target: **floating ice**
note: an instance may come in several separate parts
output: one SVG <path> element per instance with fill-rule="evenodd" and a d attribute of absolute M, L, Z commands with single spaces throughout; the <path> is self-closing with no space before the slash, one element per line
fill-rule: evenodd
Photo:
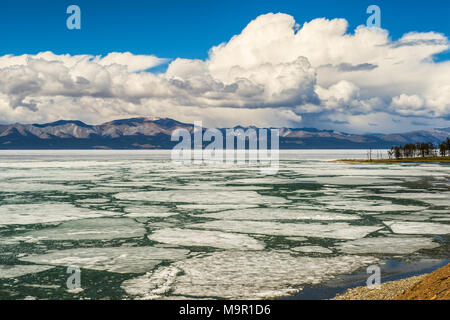
<path fill-rule="evenodd" d="M 31 274 L 50 264 L 66 267 L 70 265 L 123 273 L 140 272 L 122 285 L 131 297 L 154 298 L 253 298 L 281 296 L 295 292 L 306 283 L 316 283 L 336 274 L 351 272 L 357 270 L 346 266 L 353 261 L 356 268 L 370 262 L 354 255 L 395 255 L 403 257 L 417 250 L 434 248 L 441 244 L 430 235 L 448 233 L 448 166 L 433 164 L 351 165 L 298 159 L 311 158 L 311 153 L 322 159 L 337 158 L 353 158 L 344 151 L 291 151 L 288 162 L 281 156 L 279 176 L 261 176 L 257 167 L 231 165 L 217 166 L 174 166 L 170 161 L 170 152 L 146 151 L 48 151 L 30 152 L 14 151 L 12 155 L 5 152 L 0 153 L 0 229 L 4 237 L 0 239 L 1 258 L 31 259 L 45 265 L 29 266 Z M 106 284 L 122 281 L 120 275 L 110 275 L 105 278 Z M 46 291 L 35 296 L 39 299 L 57 297 Z M 160 242 L 151 247 L 146 234 Z M 393 231 L 406 234 L 394 234 L 382 221 L 390 223 Z M 365 156 L 365 152 L 351 151 L 352 155 Z M 314 239 L 330 238 L 324 243 L 316 243 Z M 111 298 L 122 298 L 115 291 L 111 291 Z M 18 240 L 34 242 L 22 247 Z M 17 288 L 22 288 L 24 280 L 18 279 Z M 48 252 L 50 245 L 62 250 Z M 195 247 L 195 252 L 188 254 L 189 247 Z M 43 223 L 48 225 L 28 226 L 33 223 Z M 89 292 L 85 291 L 86 298 L 94 298 Z M 147 241 L 147 247 L 137 247 Z M 31 249 L 35 255 L 26 256 Z M 271 245 L 263 250 L 266 241 Z M 434 253 L 423 251 L 422 255 Z"/>
<path fill-rule="evenodd" d="M 128 294 L 145 299 L 154 299 L 165 295 L 176 296 L 211 297 L 230 299 L 258 299 L 280 297 L 295 293 L 301 290 L 300 286 L 306 284 L 317 284 L 338 275 L 352 272 L 363 266 L 375 263 L 378 259 L 371 257 L 346 256 L 327 258 L 295 257 L 289 254 L 270 251 L 253 251 L 249 252 L 231 251 L 222 251 L 177 262 L 167 267 L 162 267 L 153 272 L 140 277 L 123 282 L 121 286 Z"/>
<path fill-rule="evenodd" d="M 190 225 L 187 227 L 195 228 L 219 230 L 242 233 L 287 236 L 301 236 L 342 239 L 356 239 L 364 237 L 370 233 L 384 228 L 380 226 L 354 226 L 347 223 L 330 223 L 326 224 L 310 223 L 283 223 L 259 221 L 252 221 L 218 220 L 197 224 Z"/>
<path fill-rule="evenodd" d="M 233 204 L 229 203 L 231 204 L 216 204 L 212 206 L 213 205 L 207 204 L 186 204 L 176 205 L 177 209 L 184 210 L 201 210 L 207 212 L 214 212 L 226 210 L 231 209 L 245 209 L 252 208 L 258 206 L 255 204 Z"/>
<path fill-rule="evenodd" d="M 174 282 L 177 275 L 181 270 L 177 268 L 168 266 L 170 267 L 157 269 L 157 270 L 153 272 L 137 278 L 127 280 L 122 283 L 121 286 L 129 295 L 136 296 L 140 296 L 145 299 L 156 299 L 170 290 L 171 286 Z"/>
<path fill-rule="evenodd" d="M 295 181 L 299 182 L 303 181 L 313 183 L 331 185 L 372 185 L 389 184 L 398 183 L 398 180 L 390 179 L 385 179 L 380 177 L 360 176 L 335 176 L 326 177 L 322 177 L 300 178 Z M 309 171 L 308 174 L 312 174 Z"/>
<path fill-rule="evenodd" d="M 87 199 L 78 200 L 75 202 L 79 203 L 86 204 L 100 204 L 110 202 L 110 199 L 102 198 L 89 198 Z"/>
<path fill-rule="evenodd" d="M 409 254 L 422 249 L 430 249 L 438 247 L 440 246 L 430 238 L 418 237 L 411 238 L 399 237 L 377 237 L 375 238 L 369 238 L 359 239 L 342 243 L 340 243 L 336 248 L 343 252 L 354 254 L 374 253 L 385 254 Z"/>
<path fill-rule="evenodd" d="M 289 202 L 282 198 L 270 196 L 263 196 L 253 191 L 232 191 L 228 192 L 224 191 L 215 191 L 211 192 L 199 191 L 178 190 L 176 191 L 152 191 L 144 192 L 122 193 L 116 194 L 114 197 L 121 200 L 141 201 L 162 202 L 208 204 L 241 203 L 259 204 L 262 203 L 284 203 Z"/>
<path fill-rule="evenodd" d="M 304 237 L 287 237 L 284 239 L 291 241 L 296 241 L 300 242 L 305 241 L 308 239 Z"/>
<path fill-rule="evenodd" d="M 389 215 L 385 214 L 377 216 L 378 219 L 389 219 L 407 221 L 424 221 L 430 219 L 430 216 L 426 215 L 418 214 L 409 213 L 411 214 L 393 214 Z"/>
<path fill-rule="evenodd" d="M 377 196 L 384 196 L 399 199 L 421 200 L 424 199 L 447 199 L 449 202 L 450 205 L 450 200 L 448 200 L 450 196 L 450 193 L 447 192 L 439 193 L 415 192 L 411 192 L 409 193 L 401 192 L 403 193 L 383 194 L 377 194 Z"/>
<path fill-rule="evenodd" d="M 450 207 L 450 193 L 446 192 L 438 193 L 416 192 L 412 193 L 403 193 L 381 194 L 377 194 L 377 196 L 384 196 L 399 199 L 418 200 L 435 206 L 439 206 Z"/>
<path fill-rule="evenodd" d="M 445 224 L 426 222 L 419 222 L 387 221 L 383 221 L 383 223 L 390 227 L 393 232 L 399 234 L 450 234 L 450 224 Z"/>
<path fill-rule="evenodd" d="M 235 184 L 251 185 L 266 184 L 272 185 L 281 184 L 290 184 L 295 183 L 295 179 L 284 179 L 276 178 L 265 177 L 261 178 L 257 178 L 237 179 L 229 182 Z"/>
<path fill-rule="evenodd" d="M 301 246 L 297 247 L 294 247 L 290 249 L 295 252 L 312 253 L 323 253 L 327 254 L 332 253 L 332 250 L 329 249 L 324 247 L 318 246 Z"/>
<path fill-rule="evenodd" d="M 179 186 L 175 185 L 171 185 L 167 186 L 167 182 L 165 183 L 161 183 L 159 187 L 176 190 L 189 190 L 193 191 L 197 190 L 208 191 L 249 191 L 268 190 L 272 189 L 269 187 L 255 186 L 251 185 L 245 186 L 234 186 L 219 184 L 212 184 L 208 183 L 202 184 L 195 184 L 181 185 Z M 230 181 L 230 183 L 235 183 L 234 181 Z"/>
<path fill-rule="evenodd" d="M 189 251 L 182 249 L 163 248 L 155 247 L 111 247 L 107 248 L 83 248 L 54 251 L 46 254 L 38 255 L 32 255 L 21 258 L 19 260 L 40 264 L 66 266 L 75 265 L 82 268 L 112 272 L 123 273 L 142 273 L 150 271 L 157 265 L 163 261 L 174 261 L 186 258 Z"/>
<path fill-rule="evenodd" d="M 127 205 L 125 209 L 126 215 L 128 217 L 134 218 L 139 217 L 166 217 L 175 215 L 178 213 L 171 212 L 167 207 L 157 206 L 131 206 Z"/>
<path fill-rule="evenodd" d="M 0 205 L 0 225 L 7 225 L 16 224 L 21 225 L 43 223 L 55 222 L 88 218 L 117 215 L 119 213 L 104 211 L 94 211 L 83 208 L 79 208 L 69 204 L 57 203 L 47 203 L 38 205 L 34 204 Z"/>
<path fill-rule="evenodd" d="M 0 279 L 5 278 L 14 278 L 29 274 L 32 274 L 41 272 L 54 268 L 53 266 L 37 265 L 0 265 Z"/>
<path fill-rule="evenodd" d="M 361 199 L 345 200 L 339 200 L 323 202 L 328 209 L 341 210 L 346 210 L 361 211 L 378 213 L 387 212 L 395 212 L 414 211 L 418 211 L 426 209 L 425 207 L 410 205 L 403 205 L 393 204 L 389 202 L 381 200 L 370 200 L 359 198 Z M 320 201 L 324 201 L 321 198 Z"/>
<path fill-rule="evenodd" d="M 323 211 L 312 211 L 280 208 L 256 208 L 254 209 L 236 210 L 213 213 L 203 214 L 200 216 L 218 219 L 237 220 L 357 220 L 361 218 L 357 215 L 353 214 L 342 214 Z"/>
<path fill-rule="evenodd" d="M 174 228 L 172 229 L 166 229 L 158 230 L 148 236 L 149 239 L 155 241 L 163 243 L 180 245 L 183 246 L 206 246 L 227 249 L 250 250 L 263 250 L 265 246 L 262 242 L 256 240 L 246 235 L 220 232 L 221 231 L 210 231 Z"/>
<path fill-rule="evenodd" d="M 140 224 L 131 219 L 123 218 L 104 218 L 100 219 L 88 219 L 64 222 L 58 226 L 53 228 L 48 228 L 24 233 L 16 238 L 26 241 L 55 240 L 107 240 L 119 238 L 130 238 L 143 237 L 146 231 L 142 224 Z"/>
<path fill-rule="evenodd" d="M 436 217 L 431 220 L 435 221 L 450 221 L 450 217 L 446 217 L 444 216 L 442 217 Z"/>
<path fill-rule="evenodd" d="M 61 191 L 68 191 L 75 190 L 79 188 L 79 186 L 68 185 L 62 184 L 50 184 L 42 182 L 43 183 L 30 182 L 11 181 L 7 182 L 0 182 L 0 188 L 1 192 L 38 192 Z"/>

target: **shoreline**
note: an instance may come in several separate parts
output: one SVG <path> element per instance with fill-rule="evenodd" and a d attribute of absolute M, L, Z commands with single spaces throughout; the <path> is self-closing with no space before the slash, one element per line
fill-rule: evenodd
<path fill-rule="evenodd" d="M 366 288 L 366 282 L 368 275 L 365 270 L 362 269 L 354 273 L 342 275 L 338 277 L 327 281 L 321 284 L 304 286 L 302 290 L 292 296 L 281 297 L 282 300 L 329 300 L 335 298 L 336 296 L 344 294 L 350 290 L 361 287 Z M 396 259 L 388 260 L 384 260 L 380 266 L 382 270 L 382 284 L 389 282 L 396 281 L 429 274 L 450 263 L 450 259 L 442 257 L 443 258 L 427 258 L 412 262 L 406 262 Z"/>
<path fill-rule="evenodd" d="M 426 157 L 420 158 L 422 157 L 411 158 L 389 159 L 374 159 L 370 160 L 356 159 L 346 159 L 332 160 L 332 162 L 339 163 L 357 164 L 390 163 L 411 163 L 418 162 L 423 163 L 423 162 L 427 163 L 431 162 L 436 163 L 450 163 L 450 156 L 445 156 L 441 157 Z"/>
<path fill-rule="evenodd" d="M 450 263 L 430 273 L 426 273 L 418 276 L 409 277 L 394 281 L 385 282 L 381 284 L 380 288 L 376 288 L 370 289 L 366 286 L 360 286 L 355 288 L 349 289 L 342 294 L 337 295 L 330 300 L 450 300 Z"/>

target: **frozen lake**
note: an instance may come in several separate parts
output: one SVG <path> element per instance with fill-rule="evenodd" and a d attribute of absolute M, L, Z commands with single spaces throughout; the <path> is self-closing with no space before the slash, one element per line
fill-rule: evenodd
<path fill-rule="evenodd" d="M 366 267 L 390 259 L 417 261 L 424 259 L 449 259 L 450 209 L 450 164 L 427 163 L 391 164 L 347 164 L 329 162 L 334 159 L 366 159 L 366 150 L 298 150 L 280 151 L 280 169 L 275 176 L 262 175 L 257 166 L 224 164 L 208 165 L 175 165 L 170 160 L 170 151 L 72 151 L 0 151 L 0 299 L 47 298 L 59 299 L 88 298 L 136 299 L 209 298 L 272 298 L 294 295 L 305 286 L 322 283 L 343 275 L 364 271 Z M 81 290 L 69 291 L 66 286 L 68 266 L 81 267 Z"/>

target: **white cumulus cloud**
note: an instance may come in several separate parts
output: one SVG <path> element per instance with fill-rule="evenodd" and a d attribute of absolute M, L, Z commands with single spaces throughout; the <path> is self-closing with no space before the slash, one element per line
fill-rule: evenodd
<path fill-rule="evenodd" d="M 319 125 L 345 129 L 372 130 L 378 120 L 381 129 L 386 131 L 386 119 L 393 119 L 405 128 L 411 128 L 422 119 L 434 119 L 436 124 L 446 125 L 450 116 L 450 61 L 435 62 L 433 56 L 450 48 L 446 35 L 436 32 L 419 33 L 411 31 L 396 41 L 391 40 L 387 30 L 360 26 L 350 33 L 346 19 L 315 19 L 300 25 L 291 15 L 270 13 L 258 17 L 230 40 L 211 48 L 207 60 L 184 59 L 180 58 L 170 60 L 150 55 L 112 52 L 105 56 L 79 55 L 57 55 L 51 52 L 44 52 L 34 55 L 7 55 L 0 57 L 0 122 L 40 122 L 71 118 L 97 123 L 128 116 L 169 116 L 182 121 L 204 120 L 206 125 L 225 126 L 241 124 L 302 126 Z M 168 63 L 167 72 L 155 74 L 148 69 Z"/>

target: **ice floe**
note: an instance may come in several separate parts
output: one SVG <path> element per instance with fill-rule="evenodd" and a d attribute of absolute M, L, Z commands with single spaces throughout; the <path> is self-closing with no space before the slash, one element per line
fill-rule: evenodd
<path fill-rule="evenodd" d="M 157 265 L 164 261 L 174 261 L 186 258 L 189 252 L 188 250 L 171 248 L 149 247 L 110 247 L 106 248 L 82 248 L 54 251 L 44 254 L 40 254 L 32 255 L 20 258 L 20 260 L 39 264 L 63 266 L 69 266 L 74 265 L 88 269 L 120 273 L 142 273 L 150 271 Z"/>
<path fill-rule="evenodd" d="M 301 236 L 327 238 L 344 239 L 356 239 L 364 237 L 369 234 L 383 228 L 382 226 L 354 226 L 347 223 L 330 223 L 326 224 L 312 223 L 282 223 L 262 221 L 228 220 L 218 220 L 190 225 L 187 227 L 194 228 L 208 229 L 251 234 L 259 234 L 285 236 Z"/>
<path fill-rule="evenodd" d="M 381 194 L 377 194 L 377 196 L 384 196 L 393 198 L 398 199 L 403 199 L 414 200 L 424 202 L 436 206 L 450 207 L 450 193 L 446 192 L 438 193 L 415 192 L 413 193 L 403 193 Z"/>
<path fill-rule="evenodd" d="M 320 184 L 327 185 L 370 185 L 391 184 L 398 183 L 398 180 L 381 178 L 382 177 L 358 176 L 335 176 L 325 177 L 300 178 L 295 181 L 299 182 L 299 183 L 303 181 L 307 182 Z"/>
<path fill-rule="evenodd" d="M 227 233 L 218 231 L 212 231 L 185 229 L 174 228 L 170 229 L 165 229 L 157 230 L 147 237 L 151 240 L 163 243 L 185 246 L 205 246 L 226 249 L 249 250 L 264 250 L 265 244 L 246 235 L 240 234 Z"/>
<path fill-rule="evenodd" d="M 415 237 L 411 238 L 401 237 L 373 237 L 369 238 L 359 239 L 338 244 L 337 249 L 345 253 L 358 254 L 370 253 L 387 254 L 407 254 L 412 253 L 421 249 L 430 249 L 438 247 L 440 245 L 432 240 L 433 239 L 422 237 Z"/>
<path fill-rule="evenodd" d="M 127 205 L 125 209 L 126 216 L 131 218 L 144 217 L 167 217 L 172 216 L 177 214 L 178 213 L 172 212 L 171 212 L 169 208 L 161 206 L 133 206 Z"/>
<path fill-rule="evenodd" d="M 407 221 L 425 221 L 430 219 L 430 216 L 425 214 L 417 214 L 412 213 L 408 214 L 383 214 L 376 217 L 379 219 L 387 220 L 389 219 Z"/>
<path fill-rule="evenodd" d="M 203 214 L 200 216 L 205 217 L 218 219 L 237 220 L 357 220 L 361 218 L 355 214 L 344 214 L 314 210 L 307 210 L 276 208 L 253 208 L 255 209 L 233 210 L 214 213 Z"/>
<path fill-rule="evenodd" d="M 305 241 L 308 239 L 304 237 L 287 237 L 284 239 L 291 241 L 296 241 L 300 242 Z"/>
<path fill-rule="evenodd" d="M 215 191 L 211 192 L 183 190 L 178 190 L 176 191 L 157 191 L 120 193 L 115 195 L 114 197 L 121 200 L 139 201 L 162 202 L 184 203 L 207 204 L 211 204 L 213 205 L 217 203 L 221 204 L 228 203 L 248 203 L 252 204 L 269 203 L 285 203 L 289 201 L 279 197 L 269 196 L 263 196 L 253 191 Z"/>
<path fill-rule="evenodd" d="M 56 227 L 37 230 L 24 233 L 16 237 L 19 240 L 30 242 L 44 240 L 107 240 L 121 238 L 130 238 L 143 237 L 146 231 L 143 225 L 134 221 L 135 220 L 124 218 L 103 218 L 99 219 L 87 219 L 63 222 Z"/>
<path fill-rule="evenodd" d="M 327 248 L 320 246 L 301 246 L 297 247 L 294 247 L 289 249 L 295 252 L 312 253 L 321 253 L 328 254 L 333 252 L 333 251 Z"/>
<path fill-rule="evenodd" d="M 346 200 L 341 200 L 322 202 L 328 209 L 341 210 L 363 211 L 368 212 L 378 213 L 387 212 L 399 212 L 418 211 L 426 209 L 426 207 L 411 205 L 403 205 L 393 204 L 387 201 L 381 200 L 376 200 L 378 201 L 364 199 L 360 199 Z M 320 201 L 324 201 L 322 198 Z"/>
<path fill-rule="evenodd" d="M 100 204 L 110 202 L 110 199 L 102 198 L 89 198 L 87 199 L 78 200 L 75 202 L 79 203 L 86 204 Z"/>
<path fill-rule="evenodd" d="M 41 265 L 0 265 L 0 279 L 7 278 L 14 278 L 22 276 L 29 274 L 32 274 L 41 272 L 49 270 L 55 267 L 51 266 Z"/>
<path fill-rule="evenodd" d="M 46 203 L 38 205 L 32 204 L 26 204 L 4 205 L 0 206 L 0 225 L 11 225 L 16 224 L 21 225 L 43 223 L 55 222 L 88 218 L 117 215 L 118 213 L 106 211 L 93 211 L 88 209 L 76 207 L 70 204 L 62 203 Z"/>
<path fill-rule="evenodd" d="M 207 297 L 234 299 L 258 299 L 278 297 L 293 294 L 301 290 L 301 286 L 307 284 L 317 284 L 338 275 L 352 272 L 363 266 L 375 263 L 377 259 L 372 257 L 346 256 L 327 258 L 316 258 L 301 256 L 293 256 L 287 253 L 279 253 L 271 251 L 252 251 L 248 252 L 230 251 L 222 251 L 177 262 L 169 266 L 159 268 L 155 271 L 140 277 L 123 282 L 121 286 L 126 292 L 135 298 L 148 299 L 162 298 L 166 295 L 174 296 Z"/>
<path fill-rule="evenodd" d="M 393 221 L 383 221 L 383 223 L 390 227 L 393 232 L 399 234 L 450 234 L 450 224 L 444 224 L 428 222 L 415 222 Z"/>
<path fill-rule="evenodd" d="M 207 204 L 177 204 L 177 209 L 189 211 L 196 210 L 200 210 L 206 212 L 214 212 L 232 209 L 246 209 L 256 207 L 258 206 L 255 204 L 236 204 L 228 203 L 226 204 L 216 204 L 212 206 L 213 205 Z"/>
<path fill-rule="evenodd" d="M 39 192 L 62 191 L 71 191 L 79 189 L 80 187 L 75 185 L 55 184 L 42 183 L 30 182 L 11 181 L 7 182 L 0 182 L 0 192 Z"/>

